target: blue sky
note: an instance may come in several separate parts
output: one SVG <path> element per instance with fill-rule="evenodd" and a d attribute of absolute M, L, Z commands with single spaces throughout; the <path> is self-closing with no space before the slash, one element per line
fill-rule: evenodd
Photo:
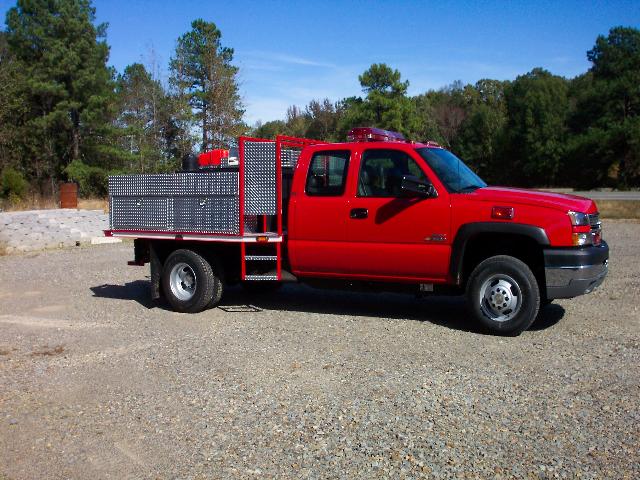
<path fill-rule="evenodd" d="M 361 93 L 357 77 L 373 63 L 384 62 L 399 70 L 410 83 L 409 93 L 415 94 L 459 80 L 472 83 L 482 78 L 511 79 L 538 66 L 569 78 L 589 69 L 586 51 L 592 47 L 598 34 L 606 34 L 613 25 L 640 27 L 640 1 L 483 1 L 357 1 L 291 2 L 128 0 L 94 0 L 98 22 L 109 22 L 108 41 L 111 47 L 110 63 L 120 71 L 128 64 L 138 61 L 150 65 L 152 48 L 163 79 L 167 77 L 167 65 L 179 36 L 189 30 L 191 21 L 199 17 L 216 23 L 223 33 L 223 44 L 235 49 L 235 63 L 240 69 L 241 90 L 248 123 L 283 118 L 287 107 L 293 104 L 304 106 L 312 99 L 326 97 L 335 100 Z M 3 16 L 16 1 L 0 0 L 0 12 Z"/>

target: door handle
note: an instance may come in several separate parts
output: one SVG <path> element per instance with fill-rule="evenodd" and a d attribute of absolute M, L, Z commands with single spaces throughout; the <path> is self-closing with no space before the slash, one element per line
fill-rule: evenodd
<path fill-rule="evenodd" d="M 355 208 L 350 211 L 350 218 L 353 219 L 364 219 L 368 218 L 368 209 L 364 208 Z"/>

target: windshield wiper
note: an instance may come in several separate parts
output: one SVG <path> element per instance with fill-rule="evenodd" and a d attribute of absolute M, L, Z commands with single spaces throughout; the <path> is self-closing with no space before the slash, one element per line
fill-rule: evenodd
<path fill-rule="evenodd" d="M 478 185 L 468 185 L 466 186 L 461 188 L 457 190 L 457 193 L 469 192 L 474 191 L 480 188 L 484 188 L 482 186 Z"/>

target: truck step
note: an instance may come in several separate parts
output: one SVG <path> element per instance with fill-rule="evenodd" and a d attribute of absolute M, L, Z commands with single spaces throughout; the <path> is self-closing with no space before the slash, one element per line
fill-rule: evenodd
<path fill-rule="evenodd" d="M 273 255 L 245 255 L 245 260 L 250 261 L 275 261 L 277 260 L 277 256 Z"/>
<path fill-rule="evenodd" d="M 244 280 L 251 281 L 277 281 L 278 279 L 277 275 L 245 275 Z"/>
<path fill-rule="evenodd" d="M 297 277 L 292 274 L 292 273 L 288 271 L 283 269 L 282 271 L 281 269 L 281 279 L 279 279 L 283 282 L 296 282 L 298 281 Z"/>

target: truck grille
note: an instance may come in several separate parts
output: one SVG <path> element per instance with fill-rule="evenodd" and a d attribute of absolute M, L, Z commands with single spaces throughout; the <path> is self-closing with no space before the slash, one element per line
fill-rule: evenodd
<path fill-rule="evenodd" d="M 601 222 L 599 218 L 599 213 L 589 214 L 590 231 L 592 236 L 592 241 L 593 245 L 600 245 L 602 242 L 602 237 Z"/>

